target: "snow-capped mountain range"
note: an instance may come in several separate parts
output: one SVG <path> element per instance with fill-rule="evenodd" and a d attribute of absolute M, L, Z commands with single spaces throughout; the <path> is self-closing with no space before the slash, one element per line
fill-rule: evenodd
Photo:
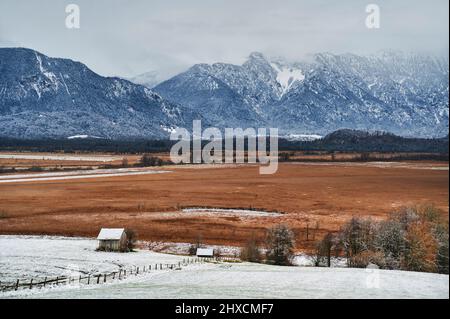
<path fill-rule="evenodd" d="M 1 48 L 0 53 L 0 136 L 27 138 L 56 138 L 86 135 L 114 139 L 141 137 L 165 138 L 170 130 L 177 126 L 192 126 L 192 120 L 203 117 L 191 110 L 184 111 L 183 106 L 171 103 L 146 87 L 118 78 L 103 77 L 95 73 L 81 63 L 66 59 L 51 58 L 30 49 L 14 48 Z"/>
<path fill-rule="evenodd" d="M 152 73 L 133 79 L 137 84 L 124 79 L 100 76 L 81 63 L 66 59 L 51 58 L 30 49 L 16 48 L 0 48 L 0 136 L 27 138 L 57 138 L 82 135 L 119 139 L 142 137 L 149 138 L 164 138 L 177 126 L 191 128 L 193 119 L 201 119 L 205 126 L 230 127 L 278 127 L 283 135 L 323 135 L 341 128 L 387 131 L 405 136 L 444 136 L 448 134 L 448 59 L 421 55 L 410 55 L 398 53 L 385 53 L 375 56 L 317 54 L 309 61 L 289 62 L 281 58 L 269 59 L 260 53 L 252 53 L 243 65 L 219 63 L 194 65 L 188 70 L 155 86 L 158 76 Z"/>
<path fill-rule="evenodd" d="M 242 66 L 220 63 L 209 65 L 196 65 L 187 71 L 157 86 L 153 89 L 167 99 L 184 105 L 192 109 L 199 109 L 208 118 L 211 111 L 217 117 L 216 102 L 229 105 L 243 113 L 238 118 L 250 118 L 267 126 L 277 127 L 285 134 L 309 134 L 314 133 L 322 135 L 341 128 L 348 128 L 366 130 L 382 130 L 405 136 L 445 136 L 448 132 L 449 103 L 448 60 L 427 56 L 396 53 L 384 53 L 377 56 L 365 57 L 351 54 L 335 55 L 327 53 L 314 55 L 311 62 L 288 62 L 280 58 L 270 60 L 259 53 L 252 53 Z"/>

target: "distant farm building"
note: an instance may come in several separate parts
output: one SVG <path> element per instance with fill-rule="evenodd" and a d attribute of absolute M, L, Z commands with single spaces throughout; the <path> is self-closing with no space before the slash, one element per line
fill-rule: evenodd
<path fill-rule="evenodd" d="M 210 258 L 214 257 L 214 249 L 210 248 L 197 248 L 196 255 L 198 257 L 206 257 Z"/>
<path fill-rule="evenodd" d="M 124 228 L 102 228 L 97 238 L 98 242 L 97 250 L 108 251 L 127 251 L 127 236 Z"/>

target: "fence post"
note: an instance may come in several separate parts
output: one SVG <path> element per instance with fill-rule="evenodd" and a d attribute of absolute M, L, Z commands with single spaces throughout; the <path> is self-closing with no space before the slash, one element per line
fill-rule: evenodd
<path fill-rule="evenodd" d="M 15 290 L 18 290 L 19 283 L 19 279 L 17 279 L 16 283 Z"/>
<path fill-rule="evenodd" d="M 113 278 L 112 278 L 114 281 L 115 277 L 116 272 L 113 272 Z"/>
<path fill-rule="evenodd" d="M 137 267 L 136 274 L 137 276 L 139 273 L 139 267 Z"/>
<path fill-rule="evenodd" d="M 43 287 L 46 287 L 47 277 L 45 277 L 43 285 Z"/>
<path fill-rule="evenodd" d="M 144 265 L 143 267 L 143 271 L 145 274 L 146 269 Z"/>
<path fill-rule="evenodd" d="M 31 279 L 30 282 L 30 289 L 32 289 L 33 283 L 33 279 Z"/>
<path fill-rule="evenodd" d="M 90 282 L 90 274 L 88 274 L 88 279 L 87 283 L 89 286 Z"/>
<path fill-rule="evenodd" d="M 97 277 L 97 284 L 99 284 L 101 274 L 100 276 L 100 273 Z"/>
<path fill-rule="evenodd" d="M 104 283 L 106 283 L 106 278 L 107 276 L 105 272 L 104 277 Z"/>
<path fill-rule="evenodd" d="M 149 265 L 149 271 L 151 271 L 151 265 Z"/>

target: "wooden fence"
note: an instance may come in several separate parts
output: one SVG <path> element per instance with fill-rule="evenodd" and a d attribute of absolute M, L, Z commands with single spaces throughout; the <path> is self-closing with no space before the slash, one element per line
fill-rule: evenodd
<path fill-rule="evenodd" d="M 0 292 L 11 291 L 22 289 L 31 289 L 62 285 L 81 284 L 86 285 L 101 284 L 117 280 L 122 280 L 134 276 L 142 275 L 151 272 L 161 270 L 178 270 L 191 264 L 208 262 L 214 260 L 219 260 L 222 258 L 186 258 L 174 264 L 162 263 L 151 264 L 139 267 L 135 266 L 129 269 L 121 268 L 117 271 L 105 273 L 90 274 L 86 276 L 79 275 L 78 277 L 63 276 L 59 276 L 51 278 L 47 277 L 39 279 L 33 278 L 28 280 L 18 279 L 14 282 L 2 283 L 0 280 Z"/>

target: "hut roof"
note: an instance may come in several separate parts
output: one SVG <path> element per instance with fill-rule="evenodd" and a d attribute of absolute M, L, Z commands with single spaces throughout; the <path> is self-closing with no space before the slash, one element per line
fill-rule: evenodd
<path fill-rule="evenodd" d="M 214 249 L 210 248 L 198 248 L 196 252 L 196 255 L 199 256 L 213 256 L 214 254 Z"/>
<path fill-rule="evenodd" d="M 97 238 L 99 240 L 120 240 L 125 229 L 123 228 L 102 228 Z"/>

